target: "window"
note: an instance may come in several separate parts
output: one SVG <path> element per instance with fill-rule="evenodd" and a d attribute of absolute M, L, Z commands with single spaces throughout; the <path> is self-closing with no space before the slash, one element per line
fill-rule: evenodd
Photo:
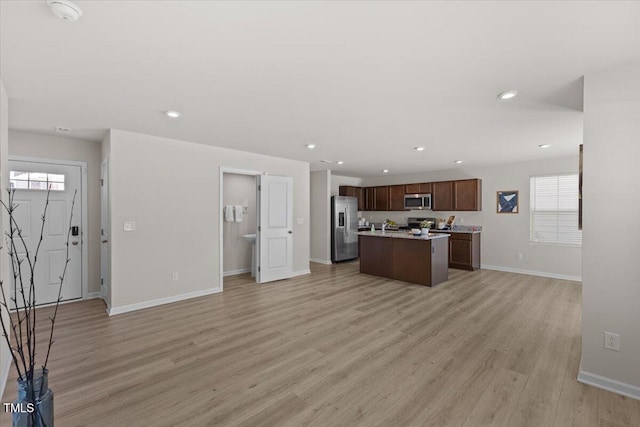
<path fill-rule="evenodd" d="M 558 175 L 531 177 L 530 184 L 531 234 L 529 239 L 533 242 L 569 244 L 581 245 L 582 241 L 582 233 L 578 228 L 578 174 Z"/>
<path fill-rule="evenodd" d="M 51 191 L 64 191 L 65 185 L 65 175 L 39 172 L 10 171 L 10 186 L 12 189 L 31 190 L 44 190 L 51 189 Z"/>

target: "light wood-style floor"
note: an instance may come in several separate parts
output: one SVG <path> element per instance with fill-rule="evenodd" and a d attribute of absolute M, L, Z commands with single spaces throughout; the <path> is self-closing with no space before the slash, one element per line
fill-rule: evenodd
<path fill-rule="evenodd" d="M 260 286 L 244 275 L 226 279 L 224 293 L 108 318 L 100 300 L 61 305 L 55 346 L 50 364 L 50 385 L 55 392 L 56 426 L 282 426 L 538 426 L 640 426 L 640 402 L 577 383 L 580 354 L 581 287 L 580 283 L 484 270 L 473 272 L 450 270 L 450 281 L 431 289 L 359 274 L 358 262 L 331 266 L 312 264 L 312 275 Z M 14 370 L 2 401 L 9 402 L 15 397 Z M 1 414 L 0 425 L 10 425 L 8 414 Z"/>

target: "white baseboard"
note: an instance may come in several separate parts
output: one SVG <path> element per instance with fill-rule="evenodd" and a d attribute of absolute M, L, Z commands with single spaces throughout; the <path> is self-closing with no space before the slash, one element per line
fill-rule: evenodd
<path fill-rule="evenodd" d="M 185 300 L 222 292 L 222 288 L 218 287 L 177 295 L 148 301 L 117 307 L 112 307 L 108 308 L 108 313 L 110 316 L 129 312 L 152 307 Z"/>
<path fill-rule="evenodd" d="M 310 258 L 309 261 L 312 262 L 318 263 L 321 264 L 330 265 L 333 263 L 329 260 L 324 260 L 312 258 Z"/>
<path fill-rule="evenodd" d="M 12 358 L 7 347 L 6 343 L 3 338 L 3 340 L 0 344 L 6 351 L 7 359 L 3 361 L 3 366 L 0 367 L 0 398 L 2 397 L 7 384 L 11 363 L 12 365 Z"/>
<path fill-rule="evenodd" d="M 640 400 L 640 387 L 625 383 L 602 376 L 584 371 L 580 369 L 577 380 L 582 383 L 606 390 L 618 394 L 635 399 Z"/>
<path fill-rule="evenodd" d="M 84 299 L 87 300 L 89 299 L 102 298 L 102 292 L 91 292 L 87 294 Z"/>
<path fill-rule="evenodd" d="M 565 275 L 552 273 L 543 272 L 531 270 L 526 270 L 507 267 L 487 265 L 482 265 L 481 268 L 483 269 L 500 271 L 531 275 L 536 276 L 552 278 L 564 280 L 577 281 L 582 281 L 582 277 L 580 276 Z"/>
<path fill-rule="evenodd" d="M 296 271 L 298 272 L 293 272 L 291 277 L 295 277 L 304 275 L 308 274 L 312 274 L 311 273 L 310 269 L 305 269 L 307 270 Z"/>
<path fill-rule="evenodd" d="M 251 268 L 246 268 L 242 269 L 234 270 L 223 272 L 223 275 L 224 277 L 229 276 L 241 274 L 245 273 L 249 273 L 251 272 Z"/>

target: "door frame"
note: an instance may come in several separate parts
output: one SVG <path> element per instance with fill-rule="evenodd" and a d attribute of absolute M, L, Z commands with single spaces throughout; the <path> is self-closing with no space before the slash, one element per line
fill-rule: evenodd
<path fill-rule="evenodd" d="M 224 215 L 222 211 L 224 206 L 224 193 L 224 173 L 254 176 L 257 177 L 262 175 L 266 172 L 226 167 L 221 166 L 219 170 L 219 207 L 218 211 L 219 219 L 219 243 L 218 247 L 219 251 L 219 277 L 220 291 L 223 291 L 224 283 L 224 274 L 223 253 L 224 245 L 223 241 L 224 223 Z M 257 211 L 256 220 L 257 221 L 256 228 L 259 224 L 260 218 L 259 214 L 260 210 L 260 200 L 256 187 L 256 207 Z M 258 239 L 256 239 L 256 255 L 258 258 L 257 265 L 260 265 Z M 258 277 L 259 272 L 256 272 L 256 282 L 258 281 Z M 260 184 L 257 181 L 256 186 Z"/>
<path fill-rule="evenodd" d="M 8 155 L 8 161 L 23 161 L 33 163 L 52 164 L 66 166 L 76 166 L 81 168 L 81 188 L 79 192 L 82 198 L 81 205 L 81 222 L 82 238 L 81 242 L 82 248 L 81 279 L 81 284 L 82 300 L 98 297 L 100 295 L 88 295 L 88 230 L 87 226 L 88 222 L 87 178 L 87 162 L 82 161 L 62 160 L 34 157 L 24 156 Z"/>

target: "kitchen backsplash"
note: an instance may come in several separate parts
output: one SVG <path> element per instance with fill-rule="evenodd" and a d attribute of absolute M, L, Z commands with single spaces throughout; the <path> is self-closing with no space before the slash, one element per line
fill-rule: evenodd
<path fill-rule="evenodd" d="M 367 221 L 378 224 L 383 222 L 387 219 L 394 221 L 400 225 L 406 225 L 408 217 L 418 217 L 441 218 L 447 219 L 451 215 L 456 215 L 456 220 L 454 223 L 454 230 L 468 231 L 478 230 L 482 230 L 478 216 L 479 212 L 436 212 L 428 210 L 416 210 L 412 211 L 362 211 L 358 212 L 358 218 L 363 218 Z"/>

